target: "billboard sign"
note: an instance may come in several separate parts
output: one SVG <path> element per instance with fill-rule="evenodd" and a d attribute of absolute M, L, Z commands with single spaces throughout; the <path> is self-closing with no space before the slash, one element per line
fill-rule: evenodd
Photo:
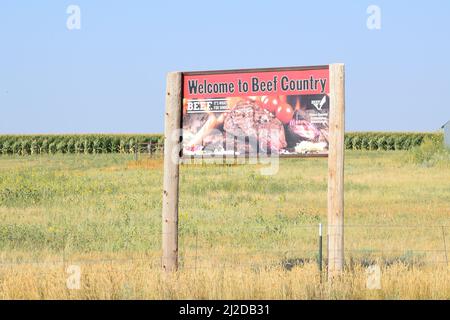
<path fill-rule="evenodd" d="M 184 157 L 231 156 L 257 156 L 263 154 L 275 154 L 281 156 L 328 156 L 329 111 L 330 101 L 329 66 L 309 67 L 224 71 L 200 72 L 183 72 L 182 129 L 183 134 L 182 145 Z"/>

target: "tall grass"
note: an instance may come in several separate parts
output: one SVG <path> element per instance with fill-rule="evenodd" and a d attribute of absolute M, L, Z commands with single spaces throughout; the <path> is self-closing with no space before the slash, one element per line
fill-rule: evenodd
<path fill-rule="evenodd" d="M 369 290 L 366 286 L 367 277 L 365 268 L 348 270 L 331 285 L 325 281 L 321 283 L 315 265 L 309 264 L 288 271 L 276 267 L 257 270 L 239 268 L 229 269 L 213 269 L 183 270 L 172 276 L 164 277 L 161 272 L 143 261 L 139 263 L 124 263 L 118 266 L 105 263 L 84 265 L 81 268 L 81 286 L 79 290 L 67 290 L 66 283 L 68 276 L 60 266 L 46 267 L 17 267 L 9 269 L 0 269 L 0 299 L 448 299 L 450 295 L 450 280 L 447 269 L 443 267 L 410 268 L 402 264 L 398 264 L 382 269 L 381 290 Z"/>
<path fill-rule="evenodd" d="M 450 244 L 450 169 L 437 166 L 426 167 L 404 160 L 410 152 L 351 151 L 346 153 L 345 176 L 345 254 L 348 273 L 333 290 L 319 283 L 316 264 L 317 254 L 317 227 L 319 222 L 326 223 L 327 159 L 282 159 L 278 174 L 269 177 L 260 175 L 261 165 L 232 166 L 182 165 L 180 173 L 180 273 L 167 285 L 160 277 L 162 166 L 162 159 L 135 160 L 131 154 L 65 154 L 0 157 L 0 298 L 339 298 L 450 298 L 443 239 Z M 382 291 L 366 291 L 364 267 L 373 262 L 383 268 Z M 65 266 L 78 263 L 82 269 L 82 290 L 66 290 Z"/>
<path fill-rule="evenodd" d="M 427 137 L 424 141 L 420 146 L 417 146 L 411 149 L 410 153 L 408 155 L 408 160 L 414 163 L 419 164 L 425 166 L 439 166 L 450 167 L 450 149 L 446 148 L 443 143 L 442 139 L 435 137 Z"/>

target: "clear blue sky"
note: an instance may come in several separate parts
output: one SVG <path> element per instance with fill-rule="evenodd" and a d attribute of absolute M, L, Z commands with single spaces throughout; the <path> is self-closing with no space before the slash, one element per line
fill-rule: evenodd
<path fill-rule="evenodd" d="M 450 1 L 381 1 L 375 0 L 331 1 L 229 1 L 102 1 L 98 0 L 44 1 L 0 0 L 0 133 L 163 132 L 165 75 L 168 71 L 312 65 L 342 62 L 346 63 L 346 130 L 433 131 L 450 118 Z M 81 12 L 81 29 L 69 31 L 66 26 L 67 7 L 72 4 L 79 5 Z M 368 30 L 366 8 L 373 3 L 381 8 L 381 30 Z"/>

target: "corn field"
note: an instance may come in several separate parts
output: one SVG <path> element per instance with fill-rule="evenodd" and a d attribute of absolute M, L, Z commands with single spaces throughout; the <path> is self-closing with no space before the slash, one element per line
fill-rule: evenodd
<path fill-rule="evenodd" d="M 156 134 L 127 134 L 123 135 L 117 134 L 83 134 L 77 135 L 6 135 L 0 136 L 0 154 L 5 155 L 61 154 L 69 153 L 74 154 L 120 153 L 124 154 L 129 153 L 134 153 L 141 144 L 150 142 L 156 145 L 160 144 L 163 139 L 162 135 Z"/>
<path fill-rule="evenodd" d="M 120 153 L 124 154 L 136 152 L 141 144 L 147 143 L 151 143 L 155 146 L 162 146 L 163 140 L 163 135 L 158 134 L 63 134 L 61 135 L 0 135 L 0 155 L 23 155 L 46 154 L 62 154 L 66 153 L 77 154 Z M 347 150 L 408 150 L 413 147 L 420 146 L 424 140 L 429 139 L 439 142 L 443 140 L 443 133 L 417 133 L 397 132 L 393 133 L 385 132 L 350 132 L 345 134 L 345 145 Z"/>
<path fill-rule="evenodd" d="M 347 150 L 408 150 L 414 147 L 420 146 L 425 140 L 430 139 L 438 143 L 442 143 L 443 139 L 443 133 L 417 133 L 397 132 L 393 133 L 385 132 L 353 132 L 345 134 L 345 146 Z"/>

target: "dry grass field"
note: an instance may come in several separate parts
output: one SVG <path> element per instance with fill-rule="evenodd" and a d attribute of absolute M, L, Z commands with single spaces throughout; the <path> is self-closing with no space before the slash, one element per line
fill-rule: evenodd
<path fill-rule="evenodd" d="M 346 155 L 345 178 L 345 245 L 346 271 L 333 285 L 321 280 L 316 261 L 318 253 L 317 236 L 319 222 L 326 223 L 327 159 L 283 159 L 277 175 L 265 176 L 260 174 L 261 165 L 232 166 L 183 165 L 181 169 L 180 222 L 180 272 L 164 279 L 160 272 L 162 161 L 158 159 L 134 161 L 132 155 L 109 154 L 103 155 L 0 156 L 0 299 L 7 299 L 204 299 L 208 298 L 259 299 L 450 299 L 450 281 L 448 261 L 450 241 L 450 166 L 443 164 L 411 163 L 408 152 L 348 151 Z M 374 264 L 381 266 L 381 290 L 366 289 L 366 267 Z M 66 283 L 69 275 L 66 270 L 69 265 L 78 265 L 81 271 L 80 289 L 68 289 Z"/>

